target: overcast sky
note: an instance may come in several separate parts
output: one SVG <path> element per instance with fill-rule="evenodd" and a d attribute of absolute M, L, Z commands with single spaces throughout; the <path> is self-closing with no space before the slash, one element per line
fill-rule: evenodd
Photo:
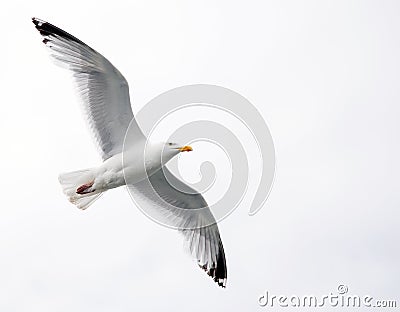
<path fill-rule="evenodd" d="M 256 301 L 265 290 L 277 295 L 325 295 L 336 291 L 338 284 L 348 285 L 350 294 L 370 295 L 378 299 L 397 299 L 399 305 L 400 169 L 399 161 L 400 107 L 400 5 L 398 1 L 136 1 L 15 1 L 3 4 L 0 25 L 2 49 L 0 124 L 2 150 L 1 162 L 0 255 L 0 312 L 68 312 L 183 311 L 263 311 Z M 227 257 L 228 281 L 226 289 L 218 288 L 184 253 L 180 235 L 147 219 L 133 204 L 124 188 L 108 192 L 84 213 L 71 205 L 62 194 L 57 178 L 60 172 L 96 166 L 100 161 L 82 118 L 69 73 L 53 64 L 30 19 L 34 16 L 49 21 L 78 37 L 108 58 L 124 75 L 130 84 L 133 109 L 137 111 L 155 96 L 172 88 L 197 83 L 221 85 L 240 93 L 254 104 L 267 122 L 274 139 L 277 161 L 276 180 L 268 201 L 260 212 L 251 217 L 247 215 L 254 183 L 240 207 L 219 225 Z M 194 114 L 177 115 L 176 124 Z"/>

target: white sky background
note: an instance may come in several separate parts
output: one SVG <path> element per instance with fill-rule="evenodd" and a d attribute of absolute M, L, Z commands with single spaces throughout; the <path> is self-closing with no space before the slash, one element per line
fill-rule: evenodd
<path fill-rule="evenodd" d="M 335 291 L 339 284 L 347 284 L 350 293 L 399 300 L 400 255 L 399 251 L 400 153 L 399 142 L 400 4 L 396 1 L 234 1 L 113 1 L 14 1 L 2 6 L 1 33 L 1 78 L 0 132 L 2 145 L 0 190 L 0 311 L 58 312 L 105 311 L 262 311 L 256 301 L 266 289 L 277 295 L 325 295 Z M 125 76 L 130 84 L 134 112 L 163 91 L 186 84 L 203 83 L 220 85 L 239 92 L 257 107 L 269 125 L 276 147 L 277 173 L 273 190 L 265 207 L 252 218 L 247 215 L 251 193 L 236 211 L 219 225 L 227 256 L 228 284 L 225 290 L 219 288 L 183 253 L 181 236 L 149 220 L 134 206 L 124 188 L 108 192 L 84 213 L 75 208 L 63 196 L 57 180 L 58 173 L 97 165 L 99 158 L 81 117 L 70 74 L 53 64 L 30 19 L 32 15 L 47 20 L 73 34 L 106 56 Z"/>

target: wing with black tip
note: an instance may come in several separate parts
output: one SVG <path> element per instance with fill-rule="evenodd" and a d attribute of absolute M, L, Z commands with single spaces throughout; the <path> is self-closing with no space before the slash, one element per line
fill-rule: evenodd
<path fill-rule="evenodd" d="M 76 81 L 79 93 L 83 101 L 83 110 L 88 123 L 103 160 L 105 160 L 122 151 L 125 134 L 130 123 L 133 119 L 133 123 L 131 127 L 135 127 L 135 139 L 140 140 L 145 138 L 134 118 L 130 102 L 128 83 L 123 76 L 107 59 L 80 40 L 59 28 L 47 22 L 34 18 L 32 20 L 36 28 L 43 37 L 43 43 L 52 51 L 52 56 L 60 65 L 65 66 L 71 70 Z"/>

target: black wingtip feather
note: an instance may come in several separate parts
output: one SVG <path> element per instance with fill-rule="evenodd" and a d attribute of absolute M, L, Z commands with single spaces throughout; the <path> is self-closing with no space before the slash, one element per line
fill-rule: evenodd
<path fill-rule="evenodd" d="M 52 36 L 56 36 L 70 40 L 76 42 L 80 44 L 86 45 L 85 43 L 70 34 L 59 28 L 47 22 L 34 17 L 33 16 L 32 21 L 36 28 L 40 33 L 41 35 L 45 37 Z M 42 41 L 46 44 L 49 40 L 50 39 L 46 38 Z"/>
<path fill-rule="evenodd" d="M 216 267 L 209 269 L 208 270 L 207 265 L 199 265 L 199 267 L 205 271 L 220 287 L 225 288 L 226 286 L 227 275 L 227 271 L 225 255 L 222 243 L 221 241 L 219 245 L 219 250 Z"/>
<path fill-rule="evenodd" d="M 218 284 L 224 288 L 226 287 L 227 271 L 225 255 L 223 247 L 221 242 L 220 246 L 220 250 L 219 255 L 217 261 L 217 266 L 214 280 L 218 282 Z"/>

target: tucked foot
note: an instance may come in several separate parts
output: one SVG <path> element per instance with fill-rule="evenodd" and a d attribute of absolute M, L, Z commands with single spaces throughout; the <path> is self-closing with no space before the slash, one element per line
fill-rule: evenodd
<path fill-rule="evenodd" d="M 85 194 L 90 193 L 95 191 L 95 190 L 91 188 L 93 186 L 94 182 L 95 181 L 91 181 L 91 182 L 84 184 L 77 188 L 76 193 L 79 194 Z"/>

